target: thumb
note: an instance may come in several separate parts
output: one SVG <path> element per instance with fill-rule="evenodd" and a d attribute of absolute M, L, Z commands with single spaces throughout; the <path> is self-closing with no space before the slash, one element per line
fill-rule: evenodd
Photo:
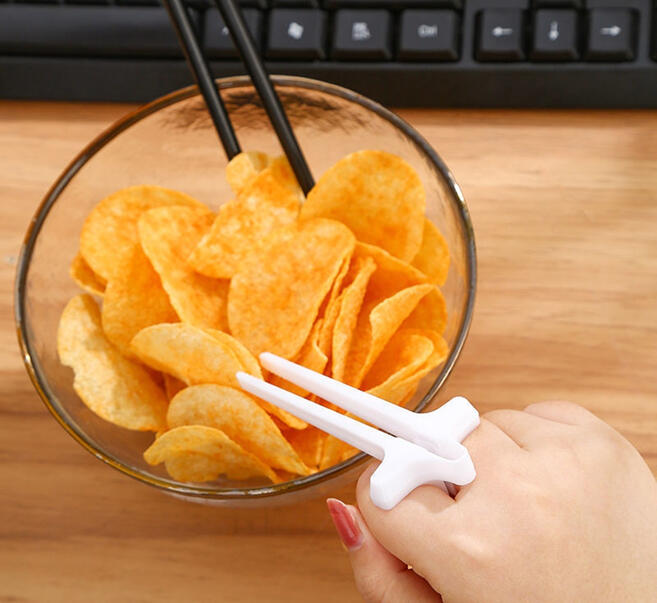
<path fill-rule="evenodd" d="M 346 505 L 338 499 L 330 498 L 327 502 L 328 509 L 337 531 L 349 555 L 357 588 L 364 600 L 369 603 L 392 602 L 404 602 L 408 601 L 440 603 L 442 599 L 423 578 L 418 575 L 403 562 L 386 550 L 373 536 L 367 527 L 357 507 Z"/>

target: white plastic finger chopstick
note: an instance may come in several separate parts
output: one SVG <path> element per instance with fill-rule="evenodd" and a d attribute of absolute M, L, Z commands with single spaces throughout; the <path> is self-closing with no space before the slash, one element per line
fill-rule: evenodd
<path fill-rule="evenodd" d="M 385 431 L 381 431 L 245 373 L 237 372 L 237 379 L 244 390 L 289 412 L 307 422 L 380 460 L 381 464 L 370 477 L 370 495 L 374 504 L 383 509 L 391 509 L 416 487 L 427 484 L 443 487 L 444 481 L 462 486 L 469 483 L 475 478 L 475 470 L 467 449 L 460 442 L 479 425 L 479 415 L 475 408 L 463 397 L 455 397 L 438 409 L 429 413 L 417 414 L 308 369 L 270 353 L 263 353 L 260 357 L 262 366 L 273 373 L 342 408 Z"/>

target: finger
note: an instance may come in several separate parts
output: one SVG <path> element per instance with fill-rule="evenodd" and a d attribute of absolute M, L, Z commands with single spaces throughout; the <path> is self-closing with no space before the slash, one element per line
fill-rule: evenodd
<path fill-rule="evenodd" d="M 522 448 L 529 450 L 535 448 L 548 440 L 552 441 L 566 430 L 574 428 L 525 411 L 506 409 L 487 412 L 484 418 L 494 424 Z"/>
<path fill-rule="evenodd" d="M 558 423 L 573 425 L 587 425 L 604 423 L 596 415 L 579 405 L 566 401 L 546 401 L 529 405 L 524 410 L 525 413 L 531 414 Z"/>
<path fill-rule="evenodd" d="M 378 603 L 382 601 L 399 602 L 411 601 L 436 603 L 443 601 L 425 580 L 416 574 L 405 564 L 380 545 L 369 530 L 363 518 L 355 507 L 346 505 L 337 499 L 327 499 L 327 507 L 340 537 L 348 552 L 357 587 L 361 595 L 366 602 Z"/>

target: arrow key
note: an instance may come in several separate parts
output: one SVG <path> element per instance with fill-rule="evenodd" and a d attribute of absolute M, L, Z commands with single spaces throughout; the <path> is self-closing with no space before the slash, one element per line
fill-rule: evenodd
<path fill-rule="evenodd" d="M 610 62 L 631 61 L 635 59 L 636 35 L 636 12 L 630 9 L 611 9 L 597 8 L 589 10 L 588 25 L 588 44 L 585 57 L 589 61 L 606 61 Z"/>
<path fill-rule="evenodd" d="M 487 9 L 479 12 L 477 18 L 477 43 L 475 51 L 475 57 L 478 61 L 501 62 L 521 61 L 525 59 L 525 54 L 523 46 L 524 28 L 523 11 L 514 9 Z"/>
<path fill-rule="evenodd" d="M 534 15 L 533 41 L 530 58 L 535 61 L 573 61 L 578 59 L 578 41 L 577 12 L 569 9 L 558 10 L 537 10 Z"/>

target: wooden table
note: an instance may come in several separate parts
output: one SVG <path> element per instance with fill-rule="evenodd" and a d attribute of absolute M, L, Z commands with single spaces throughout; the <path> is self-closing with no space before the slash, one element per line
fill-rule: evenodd
<path fill-rule="evenodd" d="M 435 146 L 453 170 L 468 199 L 477 235 L 480 273 L 476 315 L 464 353 L 443 395 L 465 394 L 483 411 L 500 407 L 519 407 L 541 399 L 567 398 L 585 405 L 615 426 L 639 448 L 653 470 L 657 473 L 657 112 L 408 111 L 403 113 Z M 0 102 L 0 469 L 0 601 L 264 601 L 358 601 L 346 559 L 320 500 L 291 508 L 240 511 L 211 508 L 178 501 L 128 479 L 89 456 L 52 420 L 27 379 L 17 347 L 12 312 L 13 277 L 19 246 L 31 215 L 51 182 L 86 141 L 127 110 L 126 106 Z M 351 487 L 340 494 L 351 501 Z"/>

